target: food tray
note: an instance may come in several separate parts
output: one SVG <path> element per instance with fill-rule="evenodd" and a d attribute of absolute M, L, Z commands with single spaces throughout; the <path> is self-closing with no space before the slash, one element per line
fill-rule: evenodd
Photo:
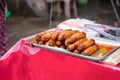
<path fill-rule="evenodd" d="M 107 44 L 112 46 L 116 46 L 118 47 L 114 49 L 109 52 L 105 55 L 101 57 L 96 57 L 88 56 L 80 54 L 76 54 L 74 53 L 61 48 L 53 47 L 44 45 L 34 44 L 33 45 L 33 46 L 42 48 L 54 51 L 64 54 L 72 56 L 79 58 L 88 59 L 88 60 L 97 61 L 99 62 L 105 59 L 106 58 L 115 51 L 120 48 L 120 42 L 115 41 L 102 38 L 95 38 L 93 39 L 97 42 L 95 43 Z"/>

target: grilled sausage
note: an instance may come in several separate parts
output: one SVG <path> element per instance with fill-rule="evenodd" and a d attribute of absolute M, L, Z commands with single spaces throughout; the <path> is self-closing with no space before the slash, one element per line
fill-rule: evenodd
<path fill-rule="evenodd" d="M 50 46 L 55 46 L 55 40 L 51 39 L 49 41 L 45 43 L 45 45 Z"/>
<path fill-rule="evenodd" d="M 57 38 L 61 32 L 63 30 L 58 30 L 56 31 L 55 31 L 54 35 L 53 33 L 51 38 L 54 40 L 57 40 Z"/>
<path fill-rule="evenodd" d="M 97 51 L 98 47 L 97 45 L 93 45 L 84 50 L 81 54 L 90 56 L 91 55 L 95 52 Z"/>
<path fill-rule="evenodd" d="M 82 38 L 86 37 L 86 36 L 85 32 L 78 32 L 74 34 L 65 40 L 65 45 L 67 46 L 72 43 L 73 43 Z"/>
<path fill-rule="evenodd" d="M 72 52 L 75 53 L 79 54 L 81 52 L 77 49 L 76 49 Z"/>
<path fill-rule="evenodd" d="M 65 40 L 72 35 L 76 33 L 76 31 L 72 30 L 65 30 L 61 31 L 61 32 L 58 37 L 58 40 L 61 41 Z"/>
<path fill-rule="evenodd" d="M 95 41 L 92 39 L 88 39 L 90 40 L 87 40 L 84 42 L 78 45 L 77 49 L 80 51 L 84 50 L 85 49 L 94 44 L 95 44 Z"/>
<path fill-rule="evenodd" d="M 47 34 L 42 35 L 41 40 L 44 42 L 46 42 L 50 40 L 51 39 L 51 35 L 54 34 L 54 31 L 50 31 L 46 33 Z"/>
<path fill-rule="evenodd" d="M 68 45 L 67 49 L 70 51 L 74 50 L 77 46 L 87 40 L 86 38 L 81 38 L 83 39 L 80 39 L 74 43 L 70 45 Z"/>

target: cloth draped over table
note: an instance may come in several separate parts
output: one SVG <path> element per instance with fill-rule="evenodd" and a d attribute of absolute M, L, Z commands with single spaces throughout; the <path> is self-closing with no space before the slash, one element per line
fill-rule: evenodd
<path fill-rule="evenodd" d="M 33 47 L 27 44 L 28 43 L 24 40 L 20 40 L 0 59 L 0 80 L 119 80 L 120 78 L 120 65 L 116 66 L 112 66 L 100 63 L 94 62 L 87 60 L 82 59 L 73 57 L 63 54 L 49 50 L 44 49 L 40 48 Z"/>

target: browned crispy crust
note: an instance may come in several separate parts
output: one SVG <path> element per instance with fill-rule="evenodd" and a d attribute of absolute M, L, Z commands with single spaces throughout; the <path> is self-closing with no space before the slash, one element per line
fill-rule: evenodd
<path fill-rule="evenodd" d="M 80 52 L 81 51 L 85 49 L 94 44 L 95 44 L 95 41 L 92 39 L 88 39 L 90 40 L 87 40 L 77 46 L 77 48 Z"/>
<path fill-rule="evenodd" d="M 65 40 L 65 45 L 67 46 L 72 43 L 73 43 L 78 40 L 82 38 L 86 37 L 86 36 L 85 32 L 78 32 L 72 35 L 68 38 Z"/>
<path fill-rule="evenodd" d="M 80 54 L 80 51 L 77 49 L 76 49 L 72 52 L 75 53 Z"/>
<path fill-rule="evenodd" d="M 76 31 L 72 30 L 65 30 L 61 31 L 61 32 L 58 37 L 58 40 L 61 41 L 65 40 L 72 35 L 76 33 Z"/>
<path fill-rule="evenodd" d="M 47 42 L 45 42 L 45 45 L 50 46 L 55 46 L 55 40 L 51 39 Z"/>
<path fill-rule="evenodd" d="M 63 30 L 57 30 L 57 32 L 56 30 L 54 34 L 52 34 L 51 39 L 56 40 L 57 40 L 57 38 L 61 32 Z"/>
<path fill-rule="evenodd" d="M 44 43 L 46 40 L 46 42 L 50 40 L 51 39 L 51 35 L 54 34 L 55 31 L 48 31 L 48 32 L 41 36 L 41 39 Z"/>
<path fill-rule="evenodd" d="M 74 53 L 86 55 L 90 56 L 91 55 L 96 51 L 99 50 L 103 51 L 102 50 L 105 48 L 102 48 L 96 45 L 94 40 L 92 39 L 87 39 L 86 37 L 86 33 L 84 32 L 79 32 L 74 30 L 68 29 L 66 30 L 59 30 L 55 31 L 57 30 L 50 31 L 46 31 L 39 33 L 41 34 L 36 35 L 34 39 L 34 43 L 39 44 L 50 46 L 57 47 L 65 49 Z"/>
<path fill-rule="evenodd" d="M 69 45 L 68 45 L 67 49 L 70 51 L 75 50 L 73 49 L 77 48 L 77 46 L 87 40 L 86 38 L 81 38 L 83 39 L 80 39 L 74 43 Z"/>
<path fill-rule="evenodd" d="M 91 55 L 98 50 L 98 46 L 97 45 L 93 45 L 84 50 L 81 54 L 90 56 Z"/>

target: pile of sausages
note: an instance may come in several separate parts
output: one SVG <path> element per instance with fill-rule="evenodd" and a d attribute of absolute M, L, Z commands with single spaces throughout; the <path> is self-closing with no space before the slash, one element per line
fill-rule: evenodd
<path fill-rule="evenodd" d="M 56 47 L 63 48 L 74 53 L 82 54 L 85 55 L 89 56 L 95 53 L 98 49 L 98 45 L 96 45 L 94 39 L 90 39 L 86 38 L 86 33 L 84 32 L 80 32 L 76 30 L 67 29 L 65 30 L 58 30 L 46 31 L 42 32 L 37 35 L 36 36 L 34 39 L 34 43 L 39 44 L 50 46 Z"/>

